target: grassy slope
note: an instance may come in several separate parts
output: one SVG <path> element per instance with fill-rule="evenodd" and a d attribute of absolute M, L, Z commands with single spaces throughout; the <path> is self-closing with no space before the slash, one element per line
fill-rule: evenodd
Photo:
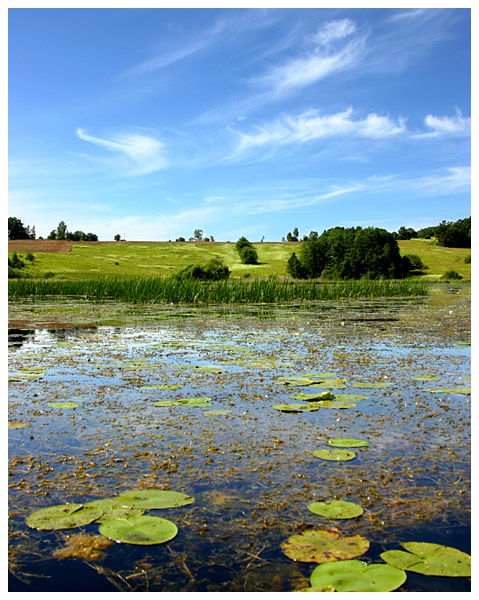
<path fill-rule="evenodd" d="M 73 245 L 70 253 L 32 252 L 35 257 L 33 264 L 26 262 L 26 270 L 32 277 L 41 277 L 48 271 L 53 272 L 56 277 L 65 277 L 69 279 L 84 279 L 103 275 L 132 276 L 164 276 L 172 274 L 191 263 L 205 263 L 213 257 L 220 257 L 232 272 L 232 277 L 242 277 L 249 273 L 251 277 L 274 275 L 286 276 L 286 262 L 293 251 L 299 252 L 299 243 L 255 243 L 260 265 L 242 265 L 233 243 L 197 243 L 191 242 L 181 243 L 171 242 L 145 243 L 113 242 L 98 244 L 79 243 Z M 425 273 L 426 278 L 438 278 L 447 270 L 454 269 L 466 279 L 471 279 L 471 265 L 464 263 L 464 258 L 470 254 L 470 249 L 455 249 L 438 247 L 426 240 L 399 241 L 401 254 L 417 254 L 429 268 Z M 25 256 L 26 250 L 18 253 L 21 258 Z"/>

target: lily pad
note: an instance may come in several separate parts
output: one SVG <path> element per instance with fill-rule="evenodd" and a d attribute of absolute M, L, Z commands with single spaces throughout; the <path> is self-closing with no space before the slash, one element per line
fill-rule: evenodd
<path fill-rule="evenodd" d="M 349 402 L 339 401 L 341 400 L 333 400 L 315 401 L 311 403 L 320 407 L 332 409 L 345 409 L 357 407 L 355 403 Z"/>
<path fill-rule="evenodd" d="M 328 390 L 324 392 L 320 392 L 309 394 L 301 393 L 295 394 L 290 396 L 290 398 L 300 400 L 310 401 L 325 400 L 332 400 L 336 398 L 334 394 Z"/>
<path fill-rule="evenodd" d="M 469 395 L 471 394 L 471 388 L 438 388 L 434 389 L 424 389 L 423 392 L 438 393 L 453 393 Z"/>
<path fill-rule="evenodd" d="M 364 513 L 363 509 L 360 505 L 350 502 L 339 500 L 329 500 L 322 502 L 313 502 L 308 505 L 308 509 L 315 514 L 329 518 L 340 519 L 348 519 L 357 517 Z"/>
<path fill-rule="evenodd" d="M 365 553 L 369 548 L 369 541 L 365 538 L 359 535 L 348 536 L 340 537 L 340 534 L 335 530 L 308 530 L 295 534 L 286 540 L 281 546 L 284 554 L 293 560 L 301 562 L 308 562 L 321 563 L 344 560 L 357 557 Z"/>
<path fill-rule="evenodd" d="M 73 409 L 79 406 L 80 405 L 74 402 L 64 401 L 66 402 L 56 402 L 48 403 L 48 406 L 53 408 L 66 409 Z"/>
<path fill-rule="evenodd" d="M 308 386 L 314 382 L 314 380 L 303 376 L 282 376 L 275 382 L 276 384 L 294 386 Z"/>
<path fill-rule="evenodd" d="M 159 384 L 155 385 L 151 385 L 141 386 L 140 390 L 141 389 L 154 389 L 167 390 L 180 389 L 184 386 L 181 384 Z"/>
<path fill-rule="evenodd" d="M 416 381 L 433 380 L 439 380 L 439 378 L 435 376 L 426 374 L 422 374 L 418 375 L 411 377 L 411 379 Z"/>
<path fill-rule="evenodd" d="M 82 504 L 76 503 L 69 503 L 71 504 L 57 505 L 38 510 L 29 515 L 26 520 L 28 526 L 35 529 L 44 530 L 53 530 L 71 528 L 88 524 L 100 518 L 103 512 L 101 508 L 94 506 L 87 507 Z"/>
<path fill-rule="evenodd" d="M 323 449 L 312 451 L 313 456 L 320 459 L 330 461 L 346 461 L 351 460 L 355 458 L 356 454 L 352 451 L 341 449 L 334 449 L 330 451 Z"/>
<path fill-rule="evenodd" d="M 206 406 L 210 404 L 212 398 L 184 398 L 186 399 L 174 400 L 167 400 L 156 402 L 153 405 L 157 407 L 174 406 L 192 406 L 196 407 L 201 406 Z"/>
<path fill-rule="evenodd" d="M 315 382 L 310 386 L 313 388 L 339 389 L 343 389 L 347 386 L 345 384 L 348 380 L 345 378 L 337 378 L 335 379 L 328 379 L 324 381 L 320 382 Z"/>
<path fill-rule="evenodd" d="M 343 560 L 343 561 L 324 563 L 315 568 L 311 575 L 311 586 L 315 588 L 333 587 L 336 592 L 389 592 L 398 588 L 405 582 L 407 577 L 405 572 L 389 565 L 379 564 L 370 564 L 357 560 Z"/>
<path fill-rule="evenodd" d="M 471 558 L 468 554 L 453 548 L 432 543 L 412 542 L 406 542 L 401 544 L 406 551 L 398 550 L 392 550 L 384 552 L 380 555 L 383 560 L 394 567 L 426 575 L 454 577 L 471 577 Z"/>
<path fill-rule="evenodd" d="M 297 413 L 301 412 L 310 411 L 317 411 L 319 407 L 311 404 L 290 403 L 292 404 L 277 404 L 273 406 L 274 409 L 283 412 Z"/>
<path fill-rule="evenodd" d="M 195 500 L 192 496 L 179 492 L 168 490 L 147 489 L 143 490 L 132 490 L 124 492 L 117 497 L 117 500 L 121 502 L 123 506 L 147 509 L 159 509 L 177 507 L 192 504 Z"/>
<path fill-rule="evenodd" d="M 362 401 L 367 399 L 367 397 L 363 395 L 357 394 L 338 394 L 334 397 L 339 401 L 352 402 Z"/>
<path fill-rule="evenodd" d="M 205 410 L 203 414 L 205 414 L 209 416 L 221 416 L 226 415 L 231 413 L 231 410 L 222 409 L 219 409 L 215 410 Z"/>
<path fill-rule="evenodd" d="M 171 521 L 158 517 L 141 515 L 124 518 L 119 518 L 106 521 L 100 526 L 99 530 L 102 535 L 117 542 L 138 545 L 151 545 L 164 543 L 174 538 L 177 534 L 178 530 L 176 525 Z"/>
<path fill-rule="evenodd" d="M 385 382 L 358 382 L 356 383 L 351 383 L 350 386 L 353 387 L 367 389 L 385 388 L 389 387 L 390 384 Z"/>
<path fill-rule="evenodd" d="M 132 516 L 138 516 L 143 514 L 144 509 L 136 507 L 122 506 L 119 502 L 117 498 L 106 498 L 89 502 L 84 505 L 86 507 L 99 507 L 102 511 L 102 515 L 96 520 L 101 523 L 107 520 L 119 518 L 126 518 Z"/>
<path fill-rule="evenodd" d="M 350 438 L 352 439 L 344 438 L 337 438 L 335 439 L 329 439 L 326 443 L 331 446 L 343 448 L 354 447 L 366 447 L 370 445 L 370 443 L 366 441 Z"/>

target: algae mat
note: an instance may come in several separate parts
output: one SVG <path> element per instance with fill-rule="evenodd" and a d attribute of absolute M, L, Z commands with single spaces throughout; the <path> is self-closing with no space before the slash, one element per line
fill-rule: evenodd
<path fill-rule="evenodd" d="M 280 546 L 297 533 L 311 529 L 336 531 L 339 538 L 362 535 L 370 544 L 361 561 L 381 562 L 380 554 L 409 542 L 436 543 L 470 553 L 470 395 L 449 391 L 470 387 L 470 310 L 468 293 L 461 287 L 426 299 L 376 300 L 284 306 L 218 307 L 92 305 L 76 301 L 10 305 L 9 368 L 9 547 L 10 591 L 49 591 L 284 592 L 308 588 L 314 566 L 289 559 Z M 170 520 L 179 532 L 169 541 L 155 546 L 112 543 L 95 522 L 68 529 L 47 531 L 30 528 L 25 520 L 37 510 L 73 503 L 84 504 L 118 496 L 130 490 L 171 490 L 195 499 L 190 505 L 145 510 L 144 516 Z M 347 380 L 336 395 L 357 394 L 356 382 L 374 384 L 360 391 L 365 398 L 347 410 L 318 406 L 318 410 L 290 413 L 274 410 L 274 404 L 291 404 L 294 394 L 309 393 L 304 378 L 316 384 L 328 378 Z M 410 572 L 398 591 L 470 591 L 469 578 L 430 577 Z M 333 500 L 353 502 L 363 508 L 363 514 L 351 520 L 312 514 L 307 505 Z M 331 448 L 330 440 L 361 440 L 370 444 L 354 448 L 354 458 L 343 463 L 318 459 L 312 452 Z M 434 386 L 448 391 L 431 394 L 420 375 L 435 377 Z M 277 385 L 281 377 L 289 385 Z"/>

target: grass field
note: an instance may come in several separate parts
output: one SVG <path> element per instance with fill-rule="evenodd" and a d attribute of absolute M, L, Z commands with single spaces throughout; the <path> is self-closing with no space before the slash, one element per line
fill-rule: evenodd
<path fill-rule="evenodd" d="M 279 276 L 287 278 L 286 263 L 292 252 L 299 252 L 301 243 L 254 243 L 258 253 L 259 265 L 242 265 L 233 243 L 224 242 L 108 242 L 72 243 L 35 240 L 9 241 L 9 257 L 14 250 L 24 261 L 26 253 L 31 252 L 35 258 L 33 262 L 25 261 L 25 272 L 33 278 L 42 278 L 47 272 L 56 279 L 80 280 L 112 275 L 119 278 L 136 277 L 168 276 L 177 272 L 189 264 L 194 263 L 204 264 L 212 258 L 221 258 L 231 271 L 231 278 Z M 428 268 L 422 277 L 428 279 L 438 279 L 448 270 L 454 269 L 466 280 L 471 278 L 471 265 L 463 260 L 471 253 L 470 249 L 443 248 L 427 240 L 399 241 L 401 254 L 414 254 L 419 256 Z"/>

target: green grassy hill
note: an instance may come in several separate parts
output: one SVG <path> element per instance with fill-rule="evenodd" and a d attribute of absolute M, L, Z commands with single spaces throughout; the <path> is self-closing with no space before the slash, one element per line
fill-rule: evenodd
<path fill-rule="evenodd" d="M 25 272 L 34 277 L 42 277 L 48 272 L 56 278 L 64 278 L 76 280 L 108 275 L 125 277 L 134 276 L 165 276 L 173 274 L 192 263 L 206 264 L 211 258 L 220 257 L 230 269 L 232 278 L 253 277 L 265 277 L 271 275 L 286 277 L 286 263 L 293 251 L 299 252 L 301 243 L 254 243 L 258 253 L 259 265 L 242 265 L 233 243 L 157 242 L 124 242 L 78 243 L 50 242 L 39 240 L 9 241 L 9 257 L 14 250 L 26 263 Z M 429 279 L 436 279 L 452 268 L 466 279 L 471 279 L 471 265 L 464 262 L 465 257 L 470 255 L 470 249 L 455 249 L 436 246 L 429 240 L 399 241 L 401 254 L 417 254 L 428 267 L 423 276 Z M 34 257 L 34 262 L 26 261 L 25 256 L 30 251 Z"/>

